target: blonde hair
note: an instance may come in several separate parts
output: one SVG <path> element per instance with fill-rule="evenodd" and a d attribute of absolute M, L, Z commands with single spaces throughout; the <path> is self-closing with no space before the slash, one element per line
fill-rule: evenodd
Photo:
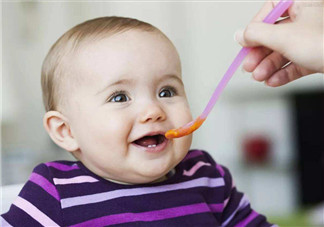
<path fill-rule="evenodd" d="M 86 21 L 72 28 L 65 33 L 54 43 L 43 62 L 41 74 L 41 81 L 44 105 L 46 111 L 57 110 L 58 106 L 62 104 L 64 100 L 63 99 L 64 89 L 62 89 L 64 82 L 71 76 L 64 72 L 64 65 L 66 68 L 70 54 L 75 52 L 85 41 L 90 41 L 99 40 L 114 34 L 132 29 L 137 29 L 150 32 L 151 31 L 157 31 L 166 37 L 160 30 L 150 24 L 131 18 L 118 17 L 112 16 L 114 17 L 102 17 Z"/>

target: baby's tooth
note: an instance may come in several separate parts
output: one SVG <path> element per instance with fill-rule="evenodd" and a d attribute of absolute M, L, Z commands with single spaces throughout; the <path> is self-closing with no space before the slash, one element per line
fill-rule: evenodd
<path fill-rule="evenodd" d="M 156 145 L 148 145 L 149 148 L 156 147 Z"/>

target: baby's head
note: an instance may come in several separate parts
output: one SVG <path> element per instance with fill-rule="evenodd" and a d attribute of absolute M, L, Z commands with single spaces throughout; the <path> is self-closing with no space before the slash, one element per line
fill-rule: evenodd
<path fill-rule="evenodd" d="M 42 84 L 44 104 L 47 112 L 44 117 L 44 125 L 51 138 L 57 145 L 70 152 L 94 173 L 104 178 L 127 183 L 146 183 L 155 181 L 162 178 L 183 159 L 191 145 L 191 136 L 167 141 L 163 133 L 172 128 L 176 128 L 192 120 L 181 76 L 181 66 L 178 54 L 172 43 L 161 31 L 149 24 L 134 19 L 115 17 L 104 17 L 84 22 L 68 31 L 53 45 L 44 61 L 42 71 Z"/>

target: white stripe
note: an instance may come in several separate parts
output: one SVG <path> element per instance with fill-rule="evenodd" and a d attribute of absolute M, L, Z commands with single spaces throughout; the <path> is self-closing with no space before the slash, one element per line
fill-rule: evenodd
<path fill-rule="evenodd" d="M 227 220 L 223 222 L 221 226 L 222 226 L 222 227 L 227 225 L 232 219 L 239 210 L 244 209 L 248 204 L 249 206 L 249 201 L 247 197 L 245 196 L 247 195 L 243 195 L 243 197 L 242 197 L 238 206 L 232 214 Z"/>
<path fill-rule="evenodd" d="M 212 166 L 210 165 L 212 164 L 208 163 L 202 161 L 197 162 L 190 170 L 185 170 L 183 171 L 183 175 L 187 176 L 191 176 L 195 174 L 201 167 L 206 166 Z"/>
<path fill-rule="evenodd" d="M 98 180 L 92 177 L 88 176 L 77 176 L 79 177 L 67 178 L 53 178 L 54 184 L 57 185 L 71 184 L 84 183 L 90 183 L 97 182 Z"/>
<path fill-rule="evenodd" d="M 12 225 L 10 225 L 1 215 L 0 218 L 0 222 L 2 227 L 12 227 Z"/>
<path fill-rule="evenodd" d="M 14 203 L 13 204 L 21 209 L 29 215 L 38 222 L 44 226 L 60 226 L 57 224 L 51 219 L 36 207 L 28 201 L 18 196 Z"/>
<path fill-rule="evenodd" d="M 185 189 L 199 187 L 207 187 L 212 188 L 224 186 L 224 178 L 213 178 L 203 177 L 196 179 L 192 180 L 175 184 L 172 184 L 160 186 L 156 186 L 140 188 L 127 189 L 123 189 L 105 192 L 88 195 L 73 197 L 69 198 L 61 199 L 61 204 L 62 208 L 72 207 L 74 206 L 94 203 L 106 201 L 113 199 L 129 196 L 135 196 L 147 194 L 160 193 L 182 189 Z"/>

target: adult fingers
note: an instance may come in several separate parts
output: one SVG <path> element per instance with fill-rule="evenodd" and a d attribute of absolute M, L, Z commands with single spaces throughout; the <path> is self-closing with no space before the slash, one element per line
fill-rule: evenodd
<path fill-rule="evenodd" d="M 260 46 L 258 47 L 256 47 L 252 48 L 250 52 L 246 57 L 243 63 L 243 68 L 245 71 L 250 72 L 254 71 L 256 68 L 261 62 L 264 59 L 270 54 L 273 52 L 273 51 L 268 48 Z M 284 19 L 278 22 L 278 24 L 282 24 L 289 23 L 290 21 L 289 17 L 288 19 Z M 259 78 L 257 75 L 257 79 Z"/>
<path fill-rule="evenodd" d="M 275 72 L 279 70 L 285 65 L 289 62 L 289 60 L 282 56 L 280 53 L 276 52 L 273 52 L 266 57 L 259 63 L 255 69 L 252 74 L 255 80 L 260 81 L 264 81 L 271 77 Z"/>
<path fill-rule="evenodd" d="M 254 24 L 262 24 L 260 23 L 255 22 L 248 26 L 248 29 L 253 31 L 248 31 L 248 34 L 245 34 L 246 30 L 245 32 L 246 29 L 241 29 L 236 31 L 234 35 L 234 39 L 243 46 L 254 46 L 258 44 L 254 43 L 250 40 L 247 40 L 245 39 L 250 37 L 250 33 L 256 31 L 254 32 L 259 32 L 255 30 L 257 29 L 253 27 L 256 25 Z M 291 18 L 287 17 L 279 20 L 275 23 L 276 25 L 281 24 L 286 24 L 292 22 Z M 264 26 L 267 27 L 271 27 L 269 26 Z M 261 25 L 260 27 L 262 28 Z M 261 32 L 263 31 L 258 31 Z M 252 35 L 253 37 L 253 34 Z"/>
<path fill-rule="evenodd" d="M 235 38 L 242 46 L 247 46 L 251 47 L 260 46 L 264 46 L 275 51 L 282 53 L 286 46 L 287 42 L 289 43 L 289 39 L 286 37 L 290 37 L 293 33 L 291 33 L 292 27 L 291 29 L 292 24 L 286 23 L 281 23 L 274 25 L 263 23 L 250 23 L 244 31 L 240 31 L 236 33 Z"/>
<path fill-rule="evenodd" d="M 255 47 L 257 48 L 252 48 L 249 53 L 246 57 L 243 62 L 243 69 L 248 72 L 253 72 L 263 59 L 267 56 L 273 51 L 269 49 L 264 47 Z"/>
<path fill-rule="evenodd" d="M 312 71 L 304 68 L 303 68 L 293 63 L 291 63 L 282 69 L 273 74 L 270 78 L 265 81 L 265 82 L 268 86 L 275 87 L 281 86 L 297 79 L 302 77 L 303 76 L 308 75 L 315 72 Z"/>

